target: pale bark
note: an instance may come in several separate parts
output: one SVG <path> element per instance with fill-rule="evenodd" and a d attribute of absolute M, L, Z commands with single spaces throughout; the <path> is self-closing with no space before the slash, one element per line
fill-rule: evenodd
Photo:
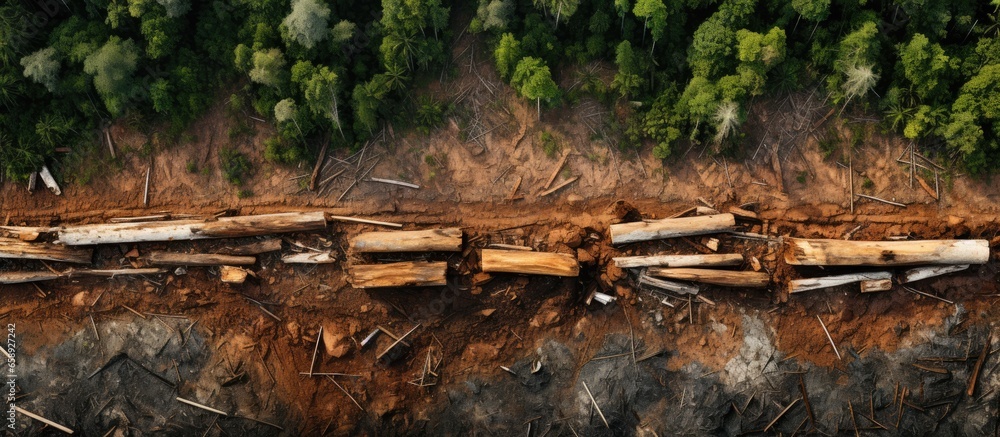
<path fill-rule="evenodd" d="M 440 251 L 458 252 L 462 250 L 462 230 L 458 228 L 437 229 L 416 231 L 387 231 L 363 233 L 351 239 L 350 244 L 351 250 L 357 253 L 417 252 Z"/>
<path fill-rule="evenodd" d="M 740 254 L 705 254 L 701 255 L 664 255 L 642 256 L 616 257 L 612 259 L 619 268 L 629 268 L 653 266 L 672 267 L 707 267 L 730 266 L 737 266 L 743 264 L 743 256 Z"/>
<path fill-rule="evenodd" d="M 841 240 L 785 238 L 784 261 L 792 265 L 877 266 L 896 266 L 922 264 L 948 265 L 953 264 L 984 264 L 989 261 L 990 253 L 988 240 L 927 240 L 905 241 L 853 241 Z"/>
<path fill-rule="evenodd" d="M 612 240 L 612 244 L 620 244 L 668 238 L 716 233 L 732 230 L 735 225 L 735 217 L 731 214 L 717 214 L 714 215 L 674 218 L 648 222 L 644 221 L 611 225 L 610 228 Z"/>
<path fill-rule="evenodd" d="M 650 275 L 669 279 L 682 280 L 724 286 L 754 288 L 766 288 L 770 282 L 770 275 L 764 272 L 719 270 L 690 268 L 672 268 L 652 267 L 646 272 Z"/>

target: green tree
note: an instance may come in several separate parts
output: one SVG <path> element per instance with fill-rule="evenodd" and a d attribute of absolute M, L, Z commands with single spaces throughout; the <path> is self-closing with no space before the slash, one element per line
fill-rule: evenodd
<path fill-rule="evenodd" d="M 513 72 L 517 62 L 522 58 L 521 43 L 510 33 L 504 33 L 501 37 L 497 47 L 494 52 L 494 57 L 498 71 L 501 77 L 505 79 L 509 77 Z"/>
<path fill-rule="evenodd" d="M 792 8 L 804 18 L 811 21 L 819 22 L 824 20 L 829 16 L 830 0 L 792 0 Z"/>
<path fill-rule="evenodd" d="M 616 55 L 615 60 L 618 69 L 612 82 L 611 87 L 619 92 L 619 95 L 623 98 L 627 98 L 637 92 L 642 86 L 644 82 L 641 75 L 642 69 L 638 57 L 633 50 L 629 41 L 625 40 L 618 44 L 615 51 Z"/>
<path fill-rule="evenodd" d="M 21 59 L 21 64 L 24 68 L 24 76 L 35 82 L 43 85 L 51 92 L 55 92 L 59 75 L 60 65 L 55 48 L 49 47 L 37 51 Z"/>
<path fill-rule="evenodd" d="M 667 24 L 667 9 L 662 0 L 637 0 L 634 7 L 633 12 L 637 17 L 643 19 L 644 25 L 644 30 L 649 29 L 653 41 L 651 54 L 655 48 L 656 41 L 663 37 Z"/>
<path fill-rule="evenodd" d="M 84 60 L 84 71 L 93 77 L 94 85 L 109 112 L 114 116 L 121 115 L 128 103 L 133 97 L 135 86 L 134 74 L 137 68 L 140 55 L 139 49 L 133 41 L 129 39 L 123 41 L 117 37 L 113 36 L 99 49 Z"/>
<path fill-rule="evenodd" d="M 716 134 L 714 140 L 716 143 L 720 143 L 734 134 L 740 123 L 739 105 L 731 101 L 726 101 L 719 105 L 713 118 L 715 122 Z"/>
<path fill-rule="evenodd" d="M 879 75 L 873 72 L 873 67 L 870 65 L 853 65 L 846 68 L 844 73 L 846 78 L 842 86 L 845 98 L 845 107 L 853 98 L 862 96 L 872 89 L 878 80 Z"/>
<path fill-rule="evenodd" d="M 477 9 L 476 18 L 479 24 L 480 30 L 487 31 L 502 31 L 506 29 L 514 11 L 514 4 L 512 0 L 479 0 Z"/>
<path fill-rule="evenodd" d="M 357 27 L 356 24 L 346 20 L 342 20 L 335 25 L 330 31 L 332 41 L 339 44 L 348 41 L 353 37 Z"/>
<path fill-rule="evenodd" d="M 274 114 L 275 118 L 278 123 L 285 123 L 290 121 L 295 125 L 300 137 L 304 142 L 304 136 L 302 130 L 297 121 L 298 109 L 294 100 L 290 98 L 286 98 L 277 103 L 274 108 Z"/>
<path fill-rule="evenodd" d="M 512 77 L 512 84 L 518 91 L 520 95 L 526 98 L 536 100 L 538 114 L 540 120 L 540 103 L 542 99 L 550 100 L 559 97 L 559 88 L 552 79 L 549 68 L 542 60 L 532 57 L 525 57 L 518 62 Z"/>
<path fill-rule="evenodd" d="M 253 54 L 252 63 L 253 67 L 249 73 L 251 81 L 275 88 L 279 88 L 284 82 L 284 69 L 286 62 L 282 53 L 279 49 L 274 48 L 264 51 L 258 51 Z"/>
<path fill-rule="evenodd" d="M 937 43 L 931 44 L 925 36 L 918 33 L 913 36 L 909 43 L 900 46 L 900 62 L 905 76 L 913 85 L 914 92 L 922 99 L 929 99 L 940 95 L 940 90 L 945 86 L 944 79 L 949 69 L 949 58 L 945 53 L 943 48 Z"/>
<path fill-rule="evenodd" d="M 567 21 L 577 10 L 580 4 L 580 0 L 532 0 L 536 7 L 540 7 L 548 13 L 555 15 L 556 21 L 555 27 L 558 28 L 558 24 L 563 17 Z"/>
<path fill-rule="evenodd" d="M 304 95 L 307 108 L 314 114 L 328 119 L 338 130 L 343 138 L 344 134 L 342 129 L 337 98 L 338 76 L 325 65 L 315 70 L 311 77 L 304 84 Z"/>
<path fill-rule="evenodd" d="M 318 43 L 325 39 L 328 34 L 327 26 L 331 11 L 328 6 L 320 3 L 316 0 L 291 0 L 292 9 L 282 22 L 287 31 L 287 38 L 300 44 L 307 49 L 311 49 Z"/>
<path fill-rule="evenodd" d="M 693 40 L 688 50 L 688 62 L 694 76 L 709 78 L 717 77 L 721 72 L 730 70 L 732 63 L 731 58 L 736 37 L 735 32 L 723 24 L 717 15 L 713 15 L 696 29 L 693 35 Z"/>

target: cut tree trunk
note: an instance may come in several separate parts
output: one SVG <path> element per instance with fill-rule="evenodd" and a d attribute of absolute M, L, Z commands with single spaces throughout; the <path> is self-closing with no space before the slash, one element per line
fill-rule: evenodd
<path fill-rule="evenodd" d="M 157 268 L 142 268 L 138 269 L 124 269 L 102 270 L 93 269 L 73 270 L 69 270 L 63 273 L 59 273 L 51 271 L 17 272 L 0 272 L 0 284 L 12 284 L 45 281 L 67 277 L 86 276 L 109 277 L 132 275 L 157 274 L 166 273 L 166 270 Z"/>
<path fill-rule="evenodd" d="M 192 254 L 176 253 L 156 251 L 149 254 L 145 258 L 150 264 L 159 265 L 202 266 L 239 265 L 251 265 L 256 263 L 256 257 L 252 256 L 238 256 L 214 254 Z"/>
<path fill-rule="evenodd" d="M 989 259 L 990 253 L 988 240 L 927 240 L 905 241 L 852 241 L 842 240 L 785 238 L 784 258 L 787 263 L 793 265 L 880 266 L 898 266 L 920 264 L 948 265 L 953 264 L 985 264 Z"/>
<path fill-rule="evenodd" d="M 282 262 L 290 264 L 326 264 L 335 262 L 336 260 L 335 256 L 329 252 L 303 252 L 299 253 L 295 253 L 282 256 Z"/>
<path fill-rule="evenodd" d="M 256 255 L 269 252 L 280 251 L 282 247 L 282 241 L 277 238 L 270 238 L 263 240 L 239 246 L 234 246 L 222 248 L 216 251 L 219 253 L 226 255 L 235 255 L 239 256 Z"/>
<path fill-rule="evenodd" d="M 53 280 L 61 277 L 64 275 L 48 271 L 36 271 L 34 272 L 0 272 L 0 284 L 14 284 L 34 282 Z"/>
<path fill-rule="evenodd" d="M 616 265 L 621 268 L 629 268 L 655 266 L 670 267 L 702 267 L 735 266 L 740 265 L 744 262 L 742 254 L 704 254 L 702 255 L 665 255 L 643 256 L 617 257 L 613 259 Z"/>
<path fill-rule="evenodd" d="M 0 238 L 0 258 L 29 259 L 54 261 L 83 264 L 90 264 L 92 259 L 92 249 L 68 247 L 62 245 L 47 243 L 33 243 L 22 241 L 21 239 L 5 238 Z"/>
<path fill-rule="evenodd" d="M 317 187 L 317 181 L 320 175 L 322 166 L 324 164 L 329 143 L 329 138 L 327 138 L 323 145 L 321 149 L 312 173 L 310 178 L 309 187 L 309 191 L 316 191 Z"/>
<path fill-rule="evenodd" d="M 310 231 L 324 229 L 326 225 L 325 214 L 321 212 L 298 212 L 221 218 L 215 221 L 181 220 L 141 223 L 96 224 L 64 227 L 58 230 L 59 242 L 68 245 L 84 245 L 187 240 L 215 238 L 257 236 L 277 233 Z"/>
<path fill-rule="evenodd" d="M 949 266 L 942 266 L 920 267 L 907 270 L 900 274 L 897 279 L 900 284 L 909 283 L 934 277 L 952 273 L 965 270 L 969 268 L 969 265 L 951 265 Z"/>
<path fill-rule="evenodd" d="M 705 283 L 709 284 L 734 287 L 759 288 L 766 288 L 770 282 L 770 275 L 764 272 L 719 270 L 690 268 L 672 268 L 652 267 L 647 270 L 648 275 L 671 279 Z"/>
<path fill-rule="evenodd" d="M 666 290 L 675 292 L 682 295 L 689 294 L 698 294 L 699 290 L 697 286 L 669 281 L 651 277 L 643 273 L 639 278 L 639 283 Z"/>
<path fill-rule="evenodd" d="M 863 293 L 877 292 L 888 291 L 892 289 L 892 279 L 879 279 L 877 280 L 869 280 L 861 281 L 860 286 L 860 291 Z"/>
<path fill-rule="evenodd" d="M 442 286 L 447 284 L 446 276 L 447 262 L 397 262 L 399 263 L 364 265 L 355 265 L 350 268 L 349 282 L 356 288 L 412 287 Z"/>
<path fill-rule="evenodd" d="M 489 249 L 483 249 L 481 256 L 482 271 L 488 273 L 499 272 L 575 277 L 579 275 L 579 264 L 576 258 L 568 254 L 539 252 L 513 251 Z"/>
<path fill-rule="evenodd" d="M 437 229 L 416 231 L 387 231 L 363 233 L 350 240 L 350 247 L 354 252 L 363 253 L 412 252 L 442 251 L 457 252 L 462 250 L 462 230 L 458 228 Z"/>
<path fill-rule="evenodd" d="M 877 272 L 870 272 L 854 273 L 814 278 L 807 278 L 791 280 L 788 284 L 788 289 L 789 293 L 797 293 L 812 290 L 833 287 L 858 282 L 891 279 L 892 277 L 891 272 L 885 271 L 879 271 Z"/>
<path fill-rule="evenodd" d="M 43 165 L 41 170 L 39 174 L 44 184 L 56 195 L 61 195 L 61 190 L 58 184 L 52 175 L 47 167 Z"/>
<path fill-rule="evenodd" d="M 612 244 L 620 244 L 668 238 L 716 233 L 732 230 L 735 225 L 735 217 L 731 214 L 717 214 L 704 216 L 673 218 L 649 222 L 644 221 L 611 225 Z"/>

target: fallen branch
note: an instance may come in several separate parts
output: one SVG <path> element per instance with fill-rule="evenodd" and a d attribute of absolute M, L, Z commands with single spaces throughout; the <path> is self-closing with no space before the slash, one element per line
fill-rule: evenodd
<path fill-rule="evenodd" d="M 340 221 L 357 223 L 368 224 L 391 227 L 400 228 L 403 226 L 402 224 L 387 222 L 365 219 L 343 216 L 333 215 L 327 214 L 326 217 L 328 221 Z"/>
<path fill-rule="evenodd" d="M 703 254 L 701 255 L 665 255 L 643 256 L 617 257 L 613 258 L 615 265 L 621 268 L 629 268 L 653 266 L 672 267 L 703 267 L 734 266 L 743 264 L 743 255 L 739 254 Z"/>
<path fill-rule="evenodd" d="M 303 252 L 291 254 L 283 255 L 281 261 L 287 264 L 327 264 L 335 262 L 336 258 L 332 252 Z"/>
<path fill-rule="evenodd" d="M 685 294 L 698 294 L 699 290 L 697 286 L 668 281 L 651 277 L 643 273 L 639 278 L 639 284 L 648 285 L 654 287 L 674 292 L 684 295 Z"/>
<path fill-rule="evenodd" d="M 379 178 L 375 177 L 371 177 L 369 180 L 373 182 L 376 182 L 401 186 L 413 189 L 419 189 L 421 186 L 414 184 L 400 181 L 396 180 Z"/>
<path fill-rule="evenodd" d="M 150 253 L 145 257 L 146 261 L 153 265 L 208 266 L 235 265 L 251 265 L 256 263 L 256 257 L 252 256 L 239 256 L 212 254 L 189 254 L 155 251 Z"/>
<path fill-rule="evenodd" d="M 905 208 L 908 205 L 876 197 L 863 194 L 858 194 L 855 196 L 859 197 L 888 204 L 891 205 Z"/>
<path fill-rule="evenodd" d="M 73 430 L 65 426 L 59 424 L 36 414 L 27 411 L 19 407 L 14 406 L 14 410 L 19 413 L 41 422 L 47 425 L 57 429 L 65 433 L 69 434 L 73 434 L 75 432 Z"/>
<path fill-rule="evenodd" d="M 542 190 L 548 190 L 549 188 L 556 178 L 567 160 L 570 154 L 568 153 L 562 156 L 562 157 L 551 174 L 545 185 L 543 186 Z"/>
<path fill-rule="evenodd" d="M 919 267 L 907 270 L 900 274 L 897 279 L 898 283 L 904 284 L 926 279 L 965 270 L 969 268 L 969 265 L 951 265 L 947 266 Z"/>
<path fill-rule="evenodd" d="M 539 194 L 539 197 L 545 197 L 561 189 L 578 180 L 580 176 L 575 176 L 563 182 Z"/>
<path fill-rule="evenodd" d="M 814 278 L 795 279 L 788 282 L 788 292 L 793 294 L 813 290 L 838 286 L 858 282 L 869 280 L 891 280 L 892 276 L 891 272 L 885 271 L 880 271 L 876 272 L 870 272 L 854 273 Z"/>
<path fill-rule="evenodd" d="M 170 241 L 257 236 L 278 233 L 311 231 L 324 229 L 326 225 L 325 213 L 321 212 L 301 212 L 229 217 L 219 218 L 213 221 L 191 220 L 176 220 L 159 222 L 103 224 L 71 226 L 62 227 L 58 231 L 59 242 L 68 245 L 86 245 L 127 243 L 161 241 Z"/>
<path fill-rule="evenodd" d="M 720 270 L 689 268 L 672 268 L 652 267 L 647 270 L 648 275 L 659 277 L 733 287 L 764 288 L 770 284 L 770 275 L 765 272 Z"/>
<path fill-rule="evenodd" d="M 228 414 L 219 410 L 212 408 L 196 402 L 185 399 L 180 397 L 176 397 L 176 400 L 189 405 L 211 412 L 224 416 L 228 416 Z"/>

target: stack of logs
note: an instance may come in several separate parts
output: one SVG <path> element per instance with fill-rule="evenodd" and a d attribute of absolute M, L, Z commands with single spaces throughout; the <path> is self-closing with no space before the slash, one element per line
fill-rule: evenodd
<path fill-rule="evenodd" d="M 42 228 L 6 227 L 0 229 L 6 234 L 17 238 L 0 238 L 0 258 L 36 259 L 79 264 L 91 264 L 93 253 L 91 246 L 99 245 L 247 237 L 281 233 L 314 231 L 327 228 L 326 213 L 321 212 L 301 212 L 218 218 L 211 220 L 177 220 L 149 221 Z M 224 249 L 223 253 L 197 254 L 152 251 L 141 260 L 152 266 L 220 266 L 223 282 L 242 282 L 250 271 L 238 266 L 255 264 L 257 254 L 281 250 L 281 240 L 268 239 L 256 243 Z M 0 273 L 0 284 L 8 284 L 41 281 L 76 276 L 110 276 L 164 273 L 162 268 L 132 268 L 107 270 L 87 269 L 71 269 L 61 272 L 54 270 Z M 333 255 L 327 251 L 286 254 L 282 259 L 287 263 L 307 262 L 312 263 L 333 262 Z M 54 242 L 37 242 L 40 236 L 53 233 L 58 239 Z"/>
<path fill-rule="evenodd" d="M 789 294 L 859 282 L 862 293 L 890 290 L 893 286 L 893 277 L 899 285 L 964 270 L 973 264 L 984 264 L 989 261 L 990 253 L 988 240 L 925 240 L 903 241 L 859 241 L 785 238 L 784 259 L 787 264 L 798 266 L 829 266 L 876 267 L 880 269 L 822 277 L 790 280 L 788 284 Z M 911 267 L 894 273 L 888 267 Z"/>
<path fill-rule="evenodd" d="M 318 212 L 296 212 L 199 220 L 191 219 L 152 221 L 126 220 L 118 223 L 47 228 L 0 227 L 0 258 L 28 259 L 86 265 L 92 263 L 94 245 L 248 237 L 326 229 L 327 221 L 350 219 Z M 850 266 L 877 269 L 817 278 L 795 279 L 786 284 L 790 293 L 859 282 L 862 292 L 889 290 L 894 282 L 902 284 L 967 269 L 970 264 L 985 264 L 991 255 L 987 240 L 857 241 L 784 238 L 784 262 L 794 266 Z M 752 259 L 753 271 L 725 269 L 745 265 L 742 254 L 709 253 L 696 255 L 663 255 L 618 257 L 613 260 L 620 268 L 643 268 L 640 283 L 684 294 L 697 294 L 697 283 L 746 288 L 765 288 L 771 284 L 771 275 Z M 257 263 L 256 255 L 282 250 L 282 241 L 274 237 L 253 243 L 221 249 L 217 253 L 197 254 L 154 251 L 141 258 L 149 268 L 109 269 L 79 269 L 14 272 L 0 272 L 0 284 L 22 283 L 78 276 L 108 276 L 165 273 L 163 266 L 219 266 L 223 282 L 242 283 L 251 272 L 243 267 Z M 732 232 L 736 229 L 736 215 L 706 209 L 707 215 L 641 221 L 610 226 L 612 244 Z M 366 232 L 350 239 L 350 249 L 355 253 L 462 252 L 464 235 L 460 227 L 413 231 Z M 413 261 L 350 266 L 349 281 L 357 288 L 447 285 L 447 262 Z M 527 247 L 517 250 L 481 249 L 481 271 L 578 277 L 580 266 L 575 256 L 558 253 L 536 252 Z M 333 252 L 310 248 L 291 242 L 305 251 L 284 254 L 283 263 L 328 263 L 336 261 Z M 402 225 L 358 219 L 349 220 L 398 227 Z M 41 242 L 43 236 L 55 235 L 55 242 Z M 894 272 L 887 268 L 901 266 L 911 268 Z M 741 218 L 754 213 L 739 209 Z M 151 220 L 156 216 L 135 219 Z"/>
<path fill-rule="evenodd" d="M 700 283 L 723 286 L 747 288 L 766 288 L 772 280 L 767 272 L 719 269 L 722 267 L 737 267 L 744 264 L 743 254 L 701 254 L 699 255 L 664 255 L 617 257 L 613 259 L 619 268 L 645 268 L 639 277 L 639 283 L 681 294 L 697 294 L 699 290 L 697 286 L 689 283 Z M 651 220 L 610 225 L 612 244 L 621 244 L 662 239 L 694 236 L 727 232 L 735 230 L 736 218 L 732 213 L 716 213 L 709 215 Z"/>
<path fill-rule="evenodd" d="M 457 227 L 431 230 L 372 232 L 360 234 L 350 240 L 350 249 L 355 253 L 461 252 L 463 232 Z M 446 285 L 447 262 L 408 261 L 383 264 L 352 265 L 350 269 L 349 281 L 355 288 L 373 288 Z M 566 254 L 513 250 L 481 249 L 481 270 L 488 273 L 499 272 L 576 277 L 579 273 L 579 265 L 575 257 Z"/>

